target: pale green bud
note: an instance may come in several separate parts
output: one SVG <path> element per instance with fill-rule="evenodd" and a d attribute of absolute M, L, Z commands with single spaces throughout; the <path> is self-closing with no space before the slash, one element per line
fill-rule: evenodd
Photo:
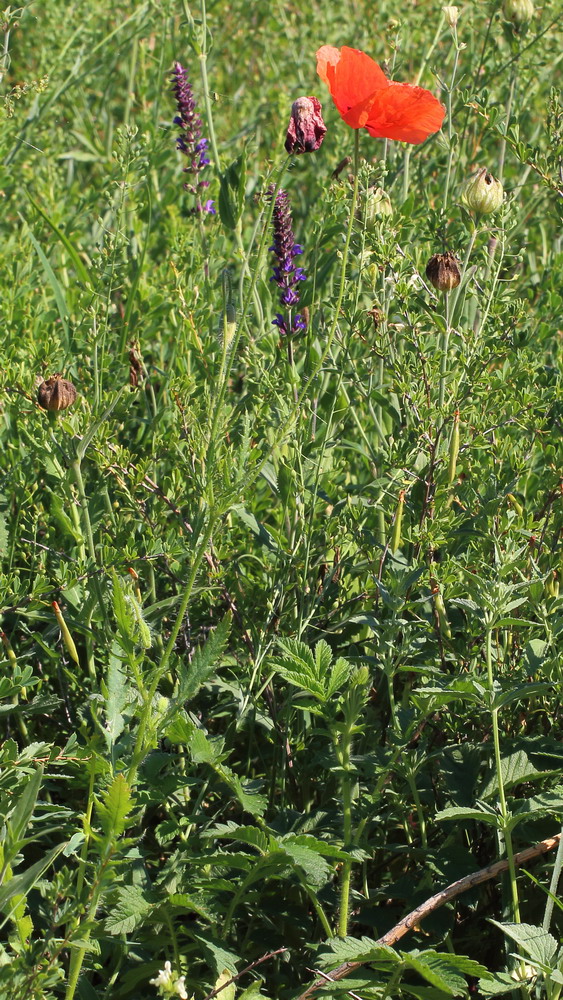
<path fill-rule="evenodd" d="M 534 5 L 533 0 L 505 0 L 503 7 L 503 13 L 506 19 L 517 26 L 525 25 L 531 20 L 534 14 Z"/>
<path fill-rule="evenodd" d="M 374 224 L 377 219 L 391 215 L 393 211 L 391 202 L 388 194 L 380 187 L 376 187 L 368 189 L 365 202 L 365 221 L 368 228 Z"/>
<path fill-rule="evenodd" d="M 504 193 L 502 184 L 491 175 L 486 168 L 481 168 L 469 183 L 464 193 L 464 199 L 469 209 L 478 214 L 488 214 L 497 210 L 503 202 Z"/>

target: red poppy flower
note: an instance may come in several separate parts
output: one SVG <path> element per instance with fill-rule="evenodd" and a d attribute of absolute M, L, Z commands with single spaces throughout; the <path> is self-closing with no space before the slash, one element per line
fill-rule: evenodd
<path fill-rule="evenodd" d="M 345 122 L 353 128 L 365 127 L 373 137 L 391 139 L 416 144 L 420 143 L 440 129 L 445 115 L 445 108 L 430 91 L 414 85 L 389 81 L 379 66 L 366 54 L 356 49 L 344 46 L 340 49 L 326 45 L 317 50 L 317 73 L 328 86 L 337 110 Z"/>

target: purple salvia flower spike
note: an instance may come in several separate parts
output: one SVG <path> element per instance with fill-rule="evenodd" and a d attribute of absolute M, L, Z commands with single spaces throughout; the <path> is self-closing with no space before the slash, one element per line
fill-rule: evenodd
<path fill-rule="evenodd" d="M 195 102 L 191 85 L 186 70 L 179 62 L 175 62 L 172 74 L 173 91 L 176 99 L 178 112 L 173 121 L 182 131 L 176 140 L 177 149 L 189 159 L 189 165 L 184 168 L 184 173 L 194 174 L 194 184 L 185 183 L 184 188 L 196 196 L 196 203 L 195 212 L 203 211 L 210 214 L 216 214 L 211 199 L 202 204 L 198 196 L 198 189 L 207 188 L 209 182 L 199 178 L 199 174 L 210 162 L 207 152 L 208 140 L 201 136 L 202 124 Z"/>

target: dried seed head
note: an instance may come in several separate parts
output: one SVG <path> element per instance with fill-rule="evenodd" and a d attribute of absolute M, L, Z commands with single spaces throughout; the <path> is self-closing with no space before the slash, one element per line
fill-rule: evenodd
<path fill-rule="evenodd" d="M 502 184 L 491 175 L 486 168 L 481 168 L 469 183 L 464 193 L 464 198 L 468 207 L 477 214 L 488 214 L 497 210 L 503 202 L 504 193 Z"/>
<path fill-rule="evenodd" d="M 506 19 L 511 22 L 517 27 L 527 24 L 532 18 L 534 14 L 534 3 L 530 0 L 505 0 L 503 7 L 503 13 Z"/>
<path fill-rule="evenodd" d="M 66 409 L 75 402 L 77 395 L 76 389 L 72 383 L 62 377 L 61 373 L 57 373 L 40 383 L 38 390 L 37 399 L 40 406 L 49 411 L 58 411 Z"/>
<path fill-rule="evenodd" d="M 434 254 L 430 259 L 426 267 L 426 276 L 433 286 L 438 290 L 444 292 L 448 292 L 459 285 L 460 281 L 460 272 L 456 258 L 453 253 L 449 251 L 443 254 Z"/>

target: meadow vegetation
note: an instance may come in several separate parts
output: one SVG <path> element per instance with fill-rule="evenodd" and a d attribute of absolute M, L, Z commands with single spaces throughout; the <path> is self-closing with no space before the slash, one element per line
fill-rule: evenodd
<path fill-rule="evenodd" d="M 2 353 L 0 436 L 1 675 L 0 814 L 0 997 L 12 1000 L 148 1000 L 161 996 L 250 1000 L 320 996 L 430 1000 L 472 995 L 558 1000 L 563 986 L 558 839 L 563 817 L 561 642 L 563 634 L 562 393 L 558 359 L 563 299 L 563 105 L 554 84 L 563 63 L 561 0 L 471 0 L 447 9 L 432 0 L 305 0 L 301 2 L 140 0 L 26 0 L 4 9 L 1 19 L 0 258 Z M 368 52 L 394 81 L 421 84 L 445 106 L 444 124 L 420 143 L 375 137 L 343 121 L 315 70 L 315 53 L 323 44 Z M 327 130 L 319 148 L 303 153 L 283 149 L 293 101 L 316 95 Z M 411 922 L 404 937 L 390 934 L 403 917 L 446 886 L 499 862 L 500 866 Z"/>

